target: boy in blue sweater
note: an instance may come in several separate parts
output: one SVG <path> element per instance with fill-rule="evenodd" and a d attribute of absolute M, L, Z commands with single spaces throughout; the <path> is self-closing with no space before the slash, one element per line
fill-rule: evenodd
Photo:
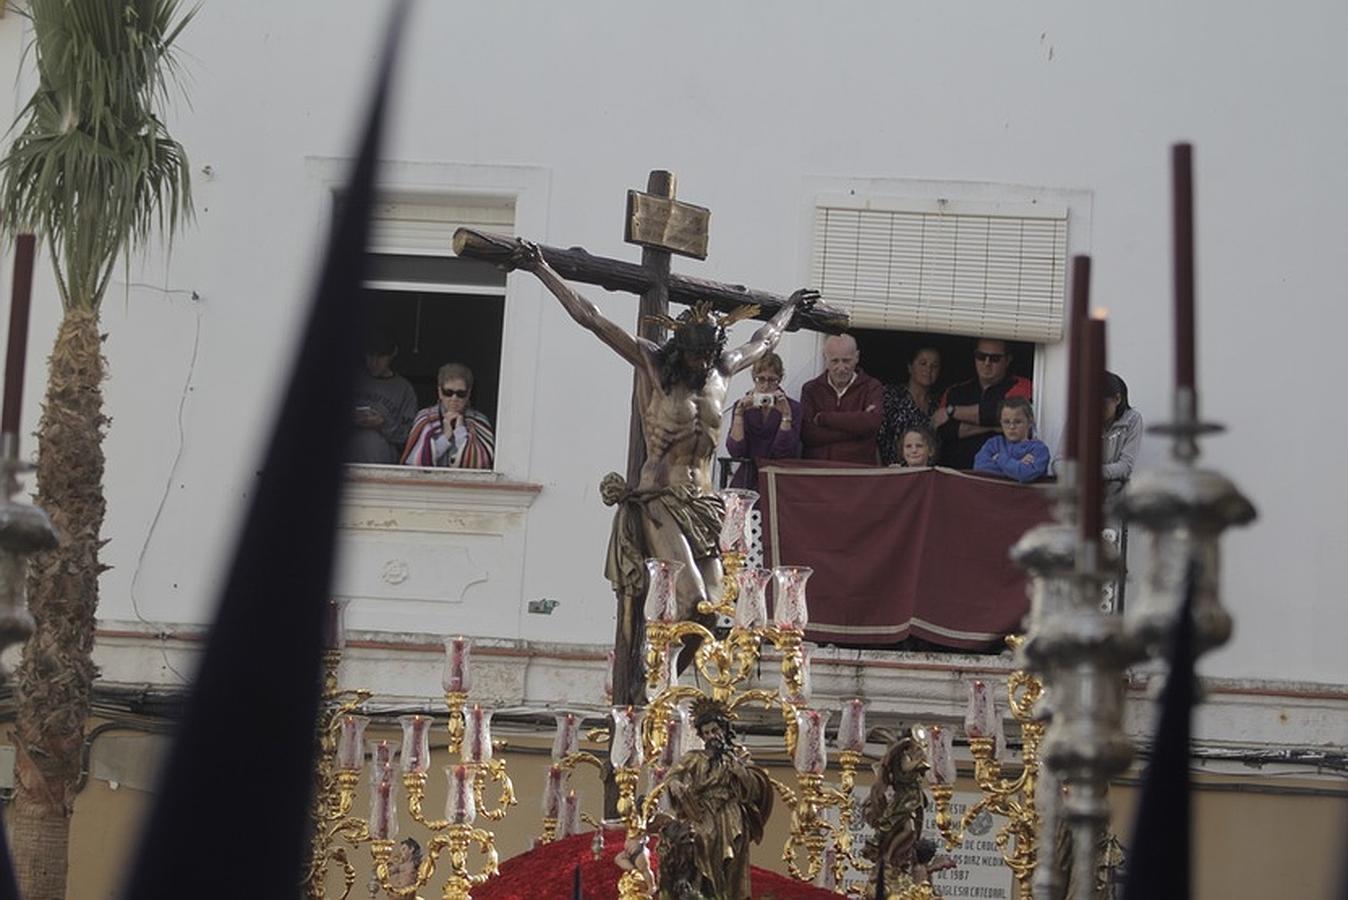
<path fill-rule="evenodd" d="M 1031 437 L 1034 422 L 1031 402 L 1025 397 L 1007 397 L 1000 406 L 999 416 L 1003 434 L 989 439 L 978 452 L 974 465 L 974 471 L 993 474 L 1027 483 L 1041 478 L 1047 472 L 1050 454 L 1044 443 Z"/>

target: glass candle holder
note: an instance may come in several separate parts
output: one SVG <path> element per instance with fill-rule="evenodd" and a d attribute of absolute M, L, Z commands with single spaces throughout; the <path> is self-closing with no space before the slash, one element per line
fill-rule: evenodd
<path fill-rule="evenodd" d="M 681 759 L 687 749 L 688 737 L 692 730 L 691 715 L 687 707 L 679 706 L 671 710 L 665 725 L 665 739 L 660 751 L 656 765 L 665 769 L 670 768 Z"/>
<path fill-rule="evenodd" d="M 992 738 L 996 733 L 998 714 L 992 692 L 992 685 L 980 679 L 970 682 L 965 722 L 966 735 L 970 738 Z"/>
<path fill-rule="evenodd" d="M 458 636 L 445 639 L 444 644 L 446 653 L 442 684 L 445 693 L 471 693 L 472 675 L 470 659 L 472 645 L 471 640 L 462 636 Z"/>
<path fill-rule="evenodd" d="M 337 770 L 348 772 L 360 772 L 364 764 L 364 732 L 370 721 L 368 717 L 356 715 L 342 715 L 339 721 L 340 727 L 335 762 Z"/>
<path fill-rule="evenodd" d="M 866 733 L 865 704 L 863 700 L 856 698 L 843 701 L 841 718 L 837 736 L 837 744 L 840 751 L 861 752 L 864 748 Z"/>
<path fill-rule="evenodd" d="M 645 561 L 648 573 L 648 587 L 645 604 L 645 616 L 648 621 L 663 622 L 671 622 L 677 618 L 677 596 L 676 589 L 677 579 L 684 566 L 683 562 L 651 558 Z"/>
<path fill-rule="evenodd" d="M 766 627 L 768 619 L 766 593 L 768 585 L 774 577 L 772 570 L 758 567 L 746 567 L 735 575 L 738 590 L 735 605 L 735 626 L 742 629 L 750 630 Z"/>
<path fill-rule="evenodd" d="M 579 751 L 579 739 L 580 717 L 573 713 L 559 713 L 555 716 L 556 728 L 551 753 L 551 757 L 555 762 Z"/>
<path fill-rule="evenodd" d="M 372 840 L 392 840 L 398 835 L 398 825 L 392 765 L 380 769 L 373 769 L 370 799 L 369 834 Z"/>
<path fill-rule="evenodd" d="M 726 552 L 746 553 L 748 548 L 748 530 L 749 515 L 759 499 L 759 494 L 752 490 L 732 488 L 718 492 L 724 503 L 725 511 L 719 541 L 721 551 Z"/>
<path fill-rule="evenodd" d="M 476 820 L 476 806 L 473 791 L 473 773 L 470 767 L 461 764 L 445 767 L 448 785 L 445 812 L 446 819 L 453 824 L 471 825 Z"/>
<path fill-rule="evenodd" d="M 566 772 L 561 766 L 551 764 L 546 775 L 542 803 L 542 818 L 555 820 L 559 818 L 567 779 Z"/>
<path fill-rule="evenodd" d="M 793 764 L 799 774 L 822 774 L 827 766 L 827 753 L 825 739 L 825 730 L 828 714 L 819 710 L 803 708 L 796 711 L 797 736 Z"/>
<path fill-rule="evenodd" d="M 778 566 L 773 571 L 776 582 L 776 589 L 774 609 L 774 624 L 779 628 L 785 630 L 803 630 L 808 623 L 808 610 L 806 596 L 806 583 L 813 572 L 813 568 L 802 566 Z"/>
<path fill-rule="evenodd" d="M 653 686 L 648 680 L 646 690 L 647 700 L 653 700 L 670 688 L 678 684 L 678 655 L 681 644 L 667 646 L 666 651 L 659 666 L 655 669 L 656 679 Z"/>
<path fill-rule="evenodd" d="M 491 761 L 493 754 L 490 726 L 492 711 L 483 709 L 480 705 L 475 704 L 465 712 L 464 729 L 464 739 L 461 751 L 461 760 L 466 763 L 481 763 Z"/>
<path fill-rule="evenodd" d="M 613 728 L 610 750 L 610 760 L 614 768 L 640 768 L 644 761 L 644 751 L 641 737 L 645 714 L 645 710 L 629 706 L 615 707 L 611 709 Z"/>
<path fill-rule="evenodd" d="M 927 751 L 929 766 L 927 777 L 930 783 L 941 785 L 953 784 L 957 776 L 953 750 L 953 735 L 950 729 L 939 725 L 934 725 L 927 729 Z"/>
<path fill-rule="evenodd" d="M 571 790 L 563 798 L 561 814 L 559 820 L 559 838 L 582 833 L 582 823 L 580 799 L 575 791 Z"/>
<path fill-rule="evenodd" d="M 428 770 L 430 761 L 429 736 L 432 720 L 429 716 L 417 714 L 400 716 L 398 720 L 402 728 L 402 748 L 401 769 L 404 774 L 422 774 Z"/>

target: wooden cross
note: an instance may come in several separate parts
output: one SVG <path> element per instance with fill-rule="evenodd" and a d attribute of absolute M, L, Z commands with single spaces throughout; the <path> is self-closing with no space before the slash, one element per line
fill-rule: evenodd
<path fill-rule="evenodd" d="M 777 294 L 670 273 L 671 253 L 705 260 L 707 250 L 710 213 L 706 208 L 675 200 L 676 178 L 670 171 L 651 171 L 646 192 L 628 191 L 625 241 L 643 246 L 641 264 L 594 256 L 579 248 L 538 247 L 544 259 L 563 279 L 641 295 L 638 325 L 638 334 L 658 344 L 666 339 L 665 329 L 650 317 L 667 315 L 670 301 L 687 304 L 709 299 L 718 310 L 727 311 L 752 303 L 760 306 L 759 318 L 770 319 L 788 300 Z M 620 596 L 613 682 L 613 702 L 620 705 L 645 703 L 642 652 L 644 625 L 641 597 L 625 602 Z M 452 240 L 457 256 L 507 265 L 516 249 L 516 238 L 460 227 Z M 838 334 L 849 325 L 846 312 L 819 303 L 797 315 L 795 327 Z M 633 409 L 630 422 L 627 473 L 628 485 L 636 485 L 646 457 L 635 387 L 634 373 Z"/>

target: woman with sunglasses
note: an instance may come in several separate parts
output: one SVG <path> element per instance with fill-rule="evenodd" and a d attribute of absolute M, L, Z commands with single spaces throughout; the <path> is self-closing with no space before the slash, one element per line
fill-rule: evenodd
<path fill-rule="evenodd" d="M 474 375 L 467 366 L 457 363 L 448 363 L 440 368 L 437 376 L 438 404 L 417 412 L 401 460 L 403 465 L 475 469 L 491 469 L 494 456 L 494 434 L 487 415 L 469 407 Z"/>

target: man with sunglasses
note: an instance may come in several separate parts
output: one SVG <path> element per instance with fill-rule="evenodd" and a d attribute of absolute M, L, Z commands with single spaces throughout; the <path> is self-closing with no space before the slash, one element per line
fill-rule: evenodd
<path fill-rule="evenodd" d="M 1032 381 L 1009 372 L 1012 356 L 1004 340 L 988 338 L 978 339 L 973 353 L 976 377 L 949 387 L 932 418 L 940 439 L 942 466 L 958 469 L 972 469 L 978 452 L 985 442 L 1000 431 L 999 408 L 1002 400 L 1008 397 L 1032 398 Z"/>

